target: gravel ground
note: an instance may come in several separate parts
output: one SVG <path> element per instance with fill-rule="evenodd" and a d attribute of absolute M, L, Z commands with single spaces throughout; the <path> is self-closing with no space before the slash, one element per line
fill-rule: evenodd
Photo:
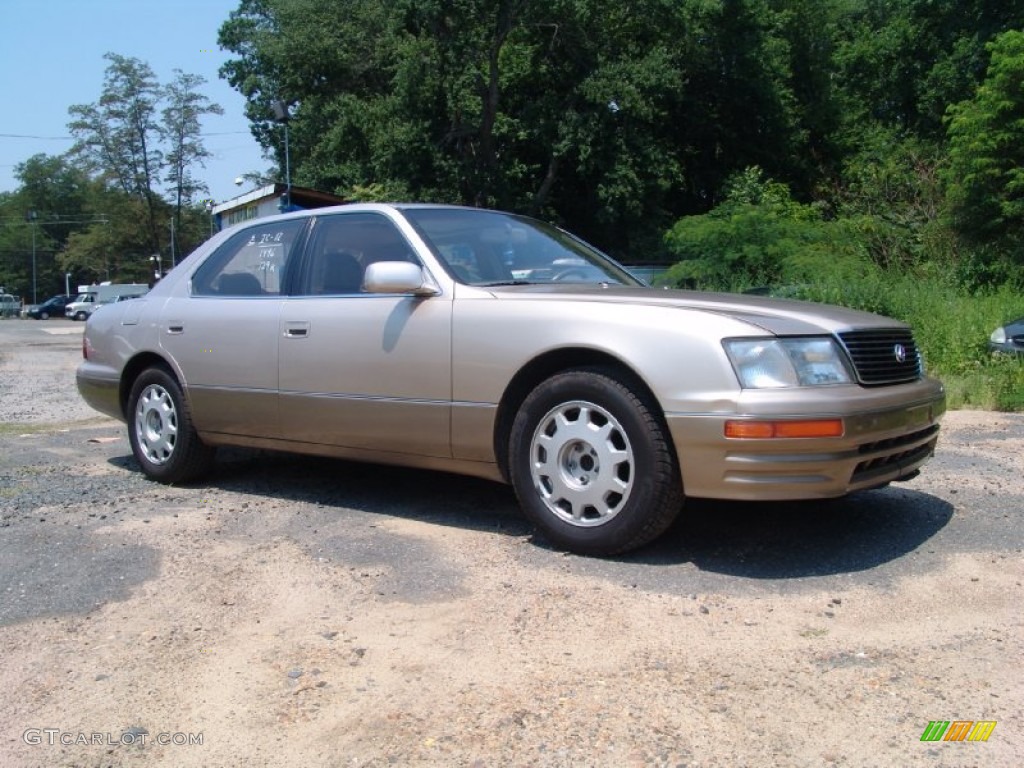
<path fill-rule="evenodd" d="M 815 506 L 692 503 L 681 520 L 659 543 L 625 559 L 599 560 L 562 555 L 531 537 L 508 488 L 471 479 L 259 452 L 227 451 L 202 486 L 164 487 L 144 480 L 131 457 L 123 425 L 96 415 L 77 399 L 73 382 L 81 324 L 0 322 L 0 648 L 0 766 L 761 766 L 1018 766 L 1024 753 L 1022 652 L 1024 416 L 974 412 L 950 413 L 935 460 L 912 483 Z M 933 720 L 996 720 L 988 742 L 921 742 L 922 731 Z"/>

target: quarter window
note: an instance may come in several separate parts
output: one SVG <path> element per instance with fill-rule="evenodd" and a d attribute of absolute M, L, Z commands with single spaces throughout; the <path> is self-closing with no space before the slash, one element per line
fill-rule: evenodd
<path fill-rule="evenodd" d="M 255 296 L 277 296 L 281 294 L 285 270 L 306 220 L 298 219 L 245 228 L 233 236 L 199 267 L 192 279 L 192 294 L 200 296 L 250 297 Z"/>

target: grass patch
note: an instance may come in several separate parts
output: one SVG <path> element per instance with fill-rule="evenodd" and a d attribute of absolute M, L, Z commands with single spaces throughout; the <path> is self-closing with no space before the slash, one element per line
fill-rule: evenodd
<path fill-rule="evenodd" d="M 27 434 L 41 434 L 55 431 L 60 428 L 54 425 L 46 424 L 16 423 L 0 423 L 0 436 L 7 436 Z"/>
<path fill-rule="evenodd" d="M 121 422 L 105 417 L 98 417 L 80 421 L 57 423 L 36 423 L 0 422 L 0 436 L 10 436 L 40 434 L 47 434 L 74 429 L 94 427 L 105 425 L 120 425 Z"/>
<path fill-rule="evenodd" d="M 970 409 L 1024 412 L 1024 360 L 996 360 L 974 372 L 939 375 L 946 387 L 948 407 L 952 409 Z"/>

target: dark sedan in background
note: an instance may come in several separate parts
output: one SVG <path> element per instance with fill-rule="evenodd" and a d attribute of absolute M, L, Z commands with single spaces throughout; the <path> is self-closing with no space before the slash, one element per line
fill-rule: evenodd
<path fill-rule="evenodd" d="M 1020 354 L 1024 355 L 1024 318 L 1020 318 L 996 329 L 991 335 L 989 341 L 989 346 L 992 351 L 997 352 Z"/>
<path fill-rule="evenodd" d="M 66 295 L 56 295 L 39 305 L 33 306 L 27 310 L 26 315 L 34 319 L 45 320 L 51 317 L 64 317 L 65 311 L 65 306 L 71 301 L 73 297 Z"/>

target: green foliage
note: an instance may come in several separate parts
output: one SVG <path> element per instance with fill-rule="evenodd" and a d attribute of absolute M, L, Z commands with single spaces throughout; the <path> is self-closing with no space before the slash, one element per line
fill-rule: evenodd
<path fill-rule="evenodd" d="M 248 100 L 247 110 L 261 143 L 280 157 L 282 143 L 268 106 L 279 97 L 295 105 L 291 134 L 297 181 L 339 192 L 376 185 L 407 191 L 409 197 L 513 209 L 554 219 L 612 252 L 647 258 L 658 256 L 660 237 L 673 212 L 707 209 L 728 173 L 756 163 L 795 180 L 804 190 L 815 163 L 808 163 L 810 136 L 823 142 L 827 111 L 802 102 L 821 95 L 823 79 L 796 91 L 790 67 L 797 57 L 807 72 L 822 59 L 816 42 L 799 22 L 818 18 L 813 2 L 783 12 L 766 0 L 615 3 L 604 0 L 503 1 L 343 0 L 327 4 L 310 0 L 244 0 L 220 30 L 220 43 L 235 54 L 222 72 Z M 799 125 L 804 114 L 815 116 L 813 129 Z M 799 50 L 789 45 L 787 34 L 799 38 Z"/>
<path fill-rule="evenodd" d="M 989 0 L 860 0 L 837 5 L 834 32 L 834 73 L 840 84 L 837 95 L 843 117 L 843 141 L 855 141 L 863 130 L 872 130 L 876 125 L 907 132 L 926 140 L 940 142 L 944 135 L 943 118 L 947 105 L 970 98 L 988 63 L 987 43 L 1003 30 L 1024 28 L 1024 7 L 1018 2 L 996 3 Z"/>
<path fill-rule="evenodd" d="M 32 264 L 33 258 L 33 229 L 35 236 L 36 293 L 40 301 L 64 290 L 64 270 L 57 256 L 72 233 L 86 228 L 93 219 L 88 206 L 92 184 L 85 172 L 70 163 L 66 157 L 38 154 L 15 166 L 15 175 L 21 183 L 17 191 L 0 195 L 0 285 L 31 303 L 33 296 Z M 36 216 L 31 222 L 27 218 L 30 211 Z"/>
<path fill-rule="evenodd" d="M 1024 95 L 1021 84 L 1024 79 L 1024 31 L 1007 31 L 990 43 L 991 60 L 985 80 L 971 99 L 951 106 L 948 111 L 949 167 L 945 176 L 948 183 L 948 204 L 957 229 L 971 240 L 997 244 L 1000 250 L 1019 267 L 1024 264 L 1020 249 L 1024 240 Z"/>
<path fill-rule="evenodd" d="M 817 218 L 868 214 L 862 228 L 864 255 L 877 265 L 914 265 L 948 233 L 933 224 L 943 202 L 936 174 L 943 160 L 942 116 L 948 104 L 970 98 L 990 58 L 984 45 L 1000 31 L 1024 23 L 1024 8 L 975 0 L 649 0 L 626 4 L 601 0 L 451 0 L 335 0 L 243 0 L 220 29 L 220 44 L 234 54 L 222 72 L 245 97 L 258 139 L 283 162 L 281 127 L 272 121 L 270 103 L 281 98 L 293 105 L 291 138 L 296 181 L 335 192 L 380 188 L 412 198 L 507 208 L 553 219 L 622 258 L 653 261 L 665 255 L 660 236 L 680 216 L 705 214 L 729 196 L 726 181 L 745 168 L 758 166 L 791 190 L 795 204 L 813 203 Z M 789 215 L 782 234 L 801 252 L 830 235 L 806 226 L 796 233 Z M 757 221 L 767 238 L 778 222 Z"/>
<path fill-rule="evenodd" d="M 785 284 L 799 285 L 813 279 L 823 270 L 852 279 L 872 268 L 855 235 L 858 223 L 826 221 L 814 207 L 794 202 L 786 186 L 766 178 L 760 169 L 750 168 L 732 177 L 726 185 L 726 197 L 723 203 L 708 214 L 681 218 L 665 236 L 667 250 L 681 261 L 669 269 L 667 280 L 678 285 L 730 290 Z"/>

